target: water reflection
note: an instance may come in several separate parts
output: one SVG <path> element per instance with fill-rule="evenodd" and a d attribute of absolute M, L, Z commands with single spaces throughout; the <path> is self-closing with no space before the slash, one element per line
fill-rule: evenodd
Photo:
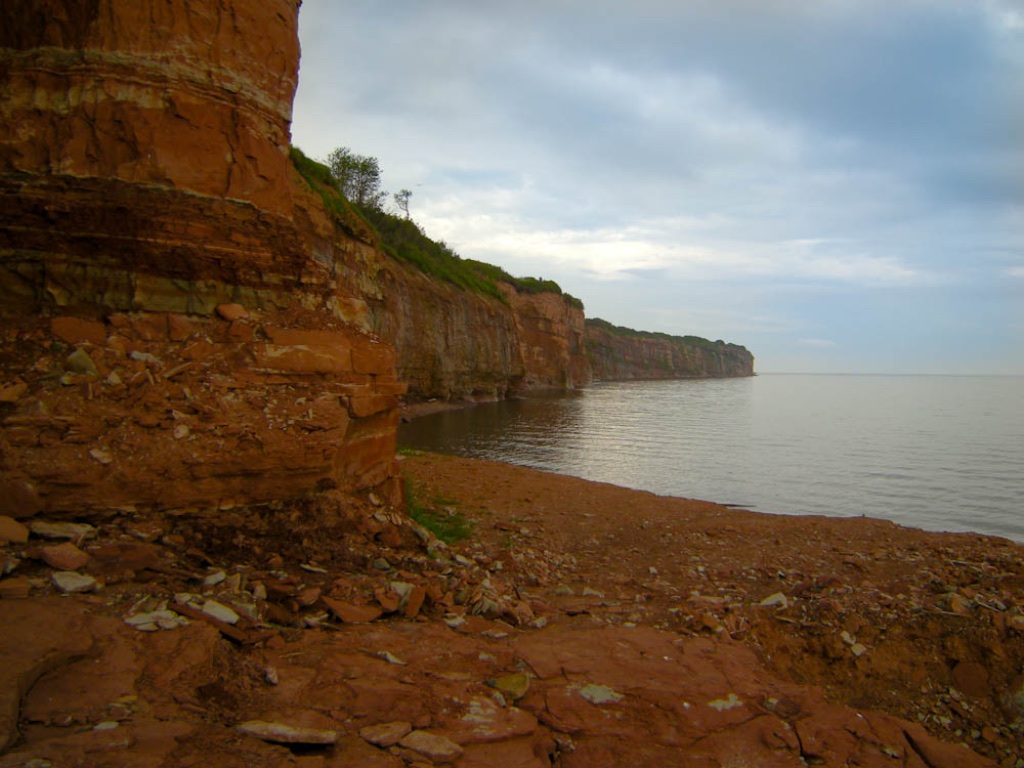
<path fill-rule="evenodd" d="M 767 512 L 882 517 L 933 530 L 973 530 L 1024 539 L 1020 500 L 1024 495 L 1024 380 L 1010 377 L 773 376 L 744 379 L 599 384 L 577 393 L 500 402 L 423 417 L 399 428 L 401 446 L 513 463 L 659 493 L 731 503 Z"/>

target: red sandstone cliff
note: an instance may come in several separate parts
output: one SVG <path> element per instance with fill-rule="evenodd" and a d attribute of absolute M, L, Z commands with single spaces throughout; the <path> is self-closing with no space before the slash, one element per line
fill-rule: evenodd
<path fill-rule="evenodd" d="M 107 509 L 222 507 L 287 498 L 325 487 L 356 489 L 391 484 L 398 393 L 393 348 L 366 332 L 358 289 L 333 278 L 296 224 L 288 146 L 291 108 L 298 68 L 297 0 L 236 1 L 154 0 L 126 4 L 107 0 L 17 0 L 0 8 L 0 290 L 4 332 L 0 352 L 0 510 L 17 515 Z"/>
<path fill-rule="evenodd" d="M 601 320 L 588 320 L 586 326 L 586 347 L 595 380 L 656 380 L 661 379 L 741 377 L 754 375 L 754 358 L 745 347 L 720 341 L 712 342 L 694 337 L 676 337 L 665 334 L 638 332 L 615 326 Z"/>
<path fill-rule="evenodd" d="M 377 332 L 395 342 L 400 378 L 408 383 L 411 397 L 462 400 L 500 399 L 533 390 L 574 388 L 588 384 L 591 378 L 582 343 L 583 312 L 558 293 L 521 293 L 509 284 L 498 283 L 506 302 L 460 289 L 428 277 L 393 260 L 387 269 Z"/>
<path fill-rule="evenodd" d="M 497 277 L 492 293 L 471 290 L 427 274 L 407 261 L 389 256 L 372 226 L 340 196 L 329 180 L 329 170 L 296 152 L 298 182 L 293 193 L 301 232 L 322 270 L 336 284 L 336 293 L 350 298 L 335 301 L 335 311 L 352 321 L 362 323 L 395 345 L 398 378 L 408 384 L 409 399 L 476 400 L 500 399 L 531 390 L 572 388 L 586 385 L 592 377 L 583 342 L 584 318 L 580 304 L 556 291 L 529 292 Z"/>

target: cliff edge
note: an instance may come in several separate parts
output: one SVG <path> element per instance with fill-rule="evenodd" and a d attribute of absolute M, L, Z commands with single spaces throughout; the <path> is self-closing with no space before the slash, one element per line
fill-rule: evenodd
<path fill-rule="evenodd" d="M 682 337 L 659 333 L 637 331 L 617 326 L 600 319 L 586 319 L 586 339 L 587 353 L 595 380 L 657 380 L 661 379 L 746 377 L 754 375 L 754 357 L 744 346 L 692 336 Z"/>

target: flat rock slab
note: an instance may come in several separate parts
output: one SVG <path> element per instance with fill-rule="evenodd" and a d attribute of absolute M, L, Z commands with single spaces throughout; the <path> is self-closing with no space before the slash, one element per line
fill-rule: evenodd
<path fill-rule="evenodd" d="M 426 757 L 435 762 L 452 762 L 462 755 L 463 751 L 459 745 L 444 736 L 420 730 L 416 730 L 409 733 L 399 741 L 399 745 Z"/>
<path fill-rule="evenodd" d="M 332 730 L 323 730 L 292 726 L 280 723 L 264 721 L 247 721 L 236 726 L 237 732 L 266 741 L 284 744 L 329 745 L 333 744 L 337 741 L 338 733 Z"/>
<path fill-rule="evenodd" d="M 360 729 L 359 734 L 364 740 L 379 747 L 386 748 L 396 744 L 413 730 L 409 722 L 396 721 L 392 722 L 369 726 Z"/>

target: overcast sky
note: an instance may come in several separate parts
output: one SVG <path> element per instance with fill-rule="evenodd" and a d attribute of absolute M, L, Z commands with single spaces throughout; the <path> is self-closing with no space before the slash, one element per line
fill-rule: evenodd
<path fill-rule="evenodd" d="M 642 330 L 697 335 L 744 344 L 755 354 L 757 372 L 1024 373 L 1024 4 L 1013 0 L 480 0 L 305 0 L 300 15 L 302 56 L 292 141 L 320 160 L 338 145 L 379 158 L 387 190 L 411 189 L 411 216 L 435 239 L 443 239 L 462 256 L 496 263 L 515 275 L 551 278 L 585 303 L 587 315 Z"/>

